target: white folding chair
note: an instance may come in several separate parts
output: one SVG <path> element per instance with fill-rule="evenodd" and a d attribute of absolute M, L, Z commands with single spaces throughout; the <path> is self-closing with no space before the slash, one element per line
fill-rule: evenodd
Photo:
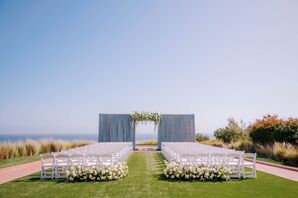
<path fill-rule="evenodd" d="M 235 177 L 233 178 L 240 178 L 241 176 L 241 171 L 240 167 L 241 163 L 241 154 L 239 153 L 231 153 L 226 155 L 226 164 L 230 169 L 231 167 L 232 174 L 230 176 L 231 178 Z"/>
<path fill-rule="evenodd" d="M 181 154 L 180 157 L 180 163 L 183 165 L 190 165 L 194 163 L 195 155 L 193 154 Z"/>
<path fill-rule="evenodd" d="M 113 163 L 113 155 L 111 154 L 102 154 L 99 156 L 100 162 L 98 162 L 102 165 L 112 165 Z"/>
<path fill-rule="evenodd" d="M 196 164 L 205 165 L 209 165 L 210 163 L 210 154 L 208 153 L 198 153 L 200 154 L 196 154 L 195 160 L 194 163 Z"/>
<path fill-rule="evenodd" d="M 65 172 L 66 170 L 69 166 L 69 155 L 65 154 L 57 154 L 55 157 L 55 178 L 57 179 L 61 178 L 65 178 L 66 177 Z"/>
<path fill-rule="evenodd" d="M 255 178 L 257 177 L 256 170 L 256 153 L 244 153 L 242 159 L 242 170 L 243 178 Z"/>
<path fill-rule="evenodd" d="M 84 154 L 84 165 L 87 166 L 95 166 L 99 164 L 99 155 L 97 154 L 91 153 L 87 153 L 89 154 Z"/>
<path fill-rule="evenodd" d="M 53 174 L 55 174 L 54 165 L 55 159 L 53 154 L 42 154 L 41 156 L 40 154 L 41 160 L 41 179 L 45 179 L 48 178 L 53 179 L 55 175 Z"/>
<path fill-rule="evenodd" d="M 78 165 L 83 166 L 84 164 L 84 158 L 83 154 L 74 154 L 70 155 L 70 163 L 68 164 L 73 165 Z"/>
<path fill-rule="evenodd" d="M 210 164 L 215 165 L 225 165 L 225 159 L 226 155 L 222 153 L 214 153 L 210 154 Z"/>

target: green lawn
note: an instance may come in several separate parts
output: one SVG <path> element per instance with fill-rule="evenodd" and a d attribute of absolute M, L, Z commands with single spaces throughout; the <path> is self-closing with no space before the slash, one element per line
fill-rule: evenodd
<path fill-rule="evenodd" d="M 40 158 L 40 156 L 38 155 L 36 156 L 31 156 L 17 157 L 9 159 L 1 160 L 0 161 L 0 168 L 3 168 L 13 166 L 15 165 L 27 163 L 39 160 Z"/>
<path fill-rule="evenodd" d="M 129 175 L 121 181 L 103 182 L 89 182 L 73 183 L 61 181 L 41 181 L 38 174 L 26 177 L 19 180 L 0 185 L 0 197 L 117 197 L 124 198 L 139 197 L 143 198 L 150 197 L 223 197 L 235 197 L 239 198 L 246 197 L 285 197 L 289 198 L 293 197 L 297 197 L 298 191 L 298 183 L 296 182 L 284 179 L 268 174 L 258 172 L 258 179 L 235 180 L 226 182 L 170 182 L 165 179 L 162 174 L 163 166 L 163 158 L 161 154 L 157 153 L 140 153 L 135 152 L 128 160 L 129 171 Z"/>
<path fill-rule="evenodd" d="M 261 157 L 257 157 L 257 160 L 267 162 L 273 163 L 277 164 L 284 165 L 284 163 L 280 161 L 272 159 L 272 158 Z"/>
<path fill-rule="evenodd" d="M 257 157 L 257 160 L 261 161 L 268 162 L 276 164 L 288 166 L 297 167 L 297 166 L 287 164 L 277 160 L 270 158 L 261 157 Z"/>

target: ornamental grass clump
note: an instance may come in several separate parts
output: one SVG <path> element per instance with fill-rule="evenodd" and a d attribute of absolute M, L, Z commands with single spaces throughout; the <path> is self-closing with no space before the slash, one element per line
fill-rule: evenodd
<path fill-rule="evenodd" d="M 67 169 L 65 173 L 66 173 L 66 177 L 68 181 L 74 182 L 79 181 L 106 181 L 117 180 L 121 179 L 127 175 L 128 173 L 128 168 L 127 166 L 124 162 L 123 164 L 111 165 L 101 165 L 93 167 L 72 166 Z"/>
<path fill-rule="evenodd" d="M 228 147 L 222 140 L 218 139 L 208 139 L 210 140 L 206 140 L 201 142 L 200 143 L 209 145 L 222 148 L 226 148 Z"/>
<path fill-rule="evenodd" d="M 72 148 L 83 146 L 94 143 L 93 141 L 81 140 L 63 141 L 65 140 L 44 139 L 36 140 L 28 139 L 24 142 L 16 142 L 18 143 L 8 142 L 0 143 L 0 160 L 14 158 L 14 157 L 29 156 L 34 156 L 40 154 L 54 152 L 59 152 L 62 150 L 66 150 Z"/>
<path fill-rule="evenodd" d="M 273 155 L 274 159 L 279 160 L 285 163 L 293 166 L 297 166 L 298 164 L 298 147 L 296 146 L 290 145 L 292 144 L 287 144 L 275 143 L 273 147 Z"/>
<path fill-rule="evenodd" d="M 198 181 L 225 181 L 230 180 L 230 176 L 232 173 L 230 169 L 224 166 L 216 165 L 183 165 L 179 163 L 172 162 L 168 163 L 166 161 L 166 168 L 164 169 L 164 173 L 166 177 L 170 180 L 177 180 Z"/>

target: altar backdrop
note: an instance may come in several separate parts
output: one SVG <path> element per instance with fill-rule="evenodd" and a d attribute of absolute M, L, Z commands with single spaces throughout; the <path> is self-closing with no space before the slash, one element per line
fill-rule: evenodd
<path fill-rule="evenodd" d="M 130 121 L 130 114 L 99 114 L 99 132 L 98 141 L 101 142 L 132 142 L 134 141 L 135 129 L 132 125 Z"/>
<path fill-rule="evenodd" d="M 161 114 L 161 120 L 158 127 L 158 148 L 161 149 L 161 142 L 195 142 L 195 122 L 194 115 L 190 114 Z M 135 126 L 131 123 L 130 118 L 130 114 L 99 114 L 99 131 L 98 142 L 133 142 L 135 146 Z"/>
<path fill-rule="evenodd" d="M 161 116 L 161 120 L 158 129 L 158 149 L 162 148 L 161 147 L 161 142 L 194 142 L 195 140 L 195 122 L 194 115 L 186 114 L 162 114 Z"/>

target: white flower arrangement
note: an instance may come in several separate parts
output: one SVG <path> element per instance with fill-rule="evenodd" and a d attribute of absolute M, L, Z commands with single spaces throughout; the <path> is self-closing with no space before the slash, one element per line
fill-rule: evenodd
<path fill-rule="evenodd" d="M 230 180 L 230 175 L 232 174 L 231 169 L 225 166 L 219 165 L 198 165 L 200 164 L 192 165 L 183 165 L 179 163 L 174 162 L 170 162 L 170 163 L 166 162 L 166 168 L 164 169 L 164 173 L 167 178 L 171 180 L 180 180 L 201 181 L 223 181 Z"/>
<path fill-rule="evenodd" d="M 133 122 L 139 122 L 152 121 L 156 123 L 156 124 L 160 122 L 160 117 L 159 113 L 153 112 L 155 113 L 149 112 L 133 112 L 130 117 L 130 120 Z"/>
<path fill-rule="evenodd" d="M 118 180 L 124 177 L 128 174 L 128 168 L 127 166 L 124 162 L 123 164 L 111 165 L 101 165 L 93 167 L 72 166 L 71 166 L 65 171 L 67 180 L 72 181 L 101 181 Z"/>

